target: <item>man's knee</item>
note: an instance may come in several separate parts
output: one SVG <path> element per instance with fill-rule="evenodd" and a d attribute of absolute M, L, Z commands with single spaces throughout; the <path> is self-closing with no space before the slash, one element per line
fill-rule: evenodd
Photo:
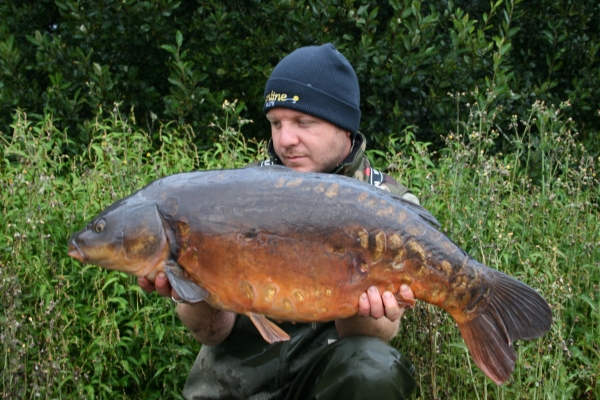
<path fill-rule="evenodd" d="M 344 339 L 332 345 L 331 351 L 336 354 L 332 355 L 330 368 L 345 371 L 349 381 L 363 381 L 373 386 L 381 384 L 383 385 L 394 384 L 400 381 L 408 381 L 411 392 L 414 385 L 414 368 L 407 358 L 403 356 L 400 352 L 379 339 L 362 336 L 357 336 Z"/>
<path fill-rule="evenodd" d="M 295 382 L 292 389 L 298 395 L 301 391 L 303 398 L 316 398 L 323 399 L 332 398 L 365 399 L 377 396 L 388 399 L 406 399 L 412 392 L 416 384 L 413 376 L 414 369 L 410 362 L 395 349 L 379 339 L 361 336 L 357 336 L 341 340 L 330 345 L 299 375 L 301 382 Z"/>

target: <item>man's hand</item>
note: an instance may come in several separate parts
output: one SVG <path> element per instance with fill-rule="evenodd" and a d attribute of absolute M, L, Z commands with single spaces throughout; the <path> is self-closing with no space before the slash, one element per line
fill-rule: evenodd
<path fill-rule="evenodd" d="M 405 308 L 401 307 L 392 293 L 387 291 L 380 295 L 379 290 L 375 287 L 371 287 L 359 297 L 359 310 L 356 316 L 345 319 L 335 321 L 337 330 L 341 338 L 360 335 L 377 337 L 385 341 L 390 341 L 398 334 L 400 319 L 404 315 Z M 406 285 L 401 285 L 399 293 L 402 297 L 408 300 L 414 300 L 414 295 L 411 289 Z"/>
<path fill-rule="evenodd" d="M 233 313 L 216 309 L 203 301 L 197 303 L 191 304 L 181 303 L 177 304 L 177 314 L 182 323 L 188 328 L 196 340 L 201 343 L 206 345 L 213 346 L 221 342 L 228 336 L 232 329 L 237 315 Z M 160 272 L 156 275 L 154 283 L 145 277 L 138 277 L 138 284 L 145 292 L 150 293 L 155 291 L 160 295 L 166 297 L 170 297 L 177 301 L 181 299 L 170 284 L 166 275 L 164 272 Z"/>
<path fill-rule="evenodd" d="M 179 296 L 171 286 L 165 273 L 160 271 L 156 276 L 154 283 L 144 277 L 138 277 L 137 281 L 139 286 L 146 292 L 150 294 L 155 291 L 160 295 L 164 297 L 171 297 L 176 300 L 182 299 Z"/>
<path fill-rule="evenodd" d="M 358 315 L 365 317 L 370 317 L 378 319 L 384 316 L 391 321 L 395 321 L 403 316 L 405 308 L 400 307 L 396 299 L 392 293 L 387 291 L 380 295 L 378 288 L 373 286 L 359 297 L 359 308 Z M 400 288 L 400 295 L 404 298 L 411 300 L 414 300 L 414 295 L 411 289 L 406 285 L 402 285 Z"/>

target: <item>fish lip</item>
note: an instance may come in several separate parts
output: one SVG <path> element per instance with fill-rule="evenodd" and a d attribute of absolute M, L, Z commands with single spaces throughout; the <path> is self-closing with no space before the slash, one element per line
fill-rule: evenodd
<path fill-rule="evenodd" d="M 71 257 L 81 262 L 85 262 L 87 261 L 87 257 L 83 251 L 82 251 L 74 240 L 69 241 L 68 255 Z"/>

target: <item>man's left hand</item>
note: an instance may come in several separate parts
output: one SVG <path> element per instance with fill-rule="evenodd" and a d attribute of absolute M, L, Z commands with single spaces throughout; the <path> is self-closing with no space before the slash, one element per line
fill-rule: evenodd
<path fill-rule="evenodd" d="M 373 286 L 359 297 L 359 308 L 358 315 L 365 317 L 370 317 L 378 319 L 384 316 L 391 321 L 395 321 L 403 316 L 405 308 L 401 307 L 392 293 L 387 291 L 382 294 L 381 295 L 377 287 Z M 408 285 L 402 285 L 400 288 L 400 296 L 409 300 L 414 300 L 414 294 Z"/>

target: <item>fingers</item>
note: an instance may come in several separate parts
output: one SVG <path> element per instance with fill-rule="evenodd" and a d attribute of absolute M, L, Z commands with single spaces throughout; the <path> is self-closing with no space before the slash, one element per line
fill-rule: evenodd
<path fill-rule="evenodd" d="M 165 273 L 159 272 L 157 275 L 154 283 L 158 294 L 165 297 L 169 297 L 173 296 L 175 299 L 179 300 L 179 296 L 176 296 L 167 278 Z"/>
<path fill-rule="evenodd" d="M 138 284 L 145 292 L 150 294 L 151 293 L 155 291 L 155 285 L 147 279 L 144 277 L 138 277 L 137 280 Z"/>
<path fill-rule="evenodd" d="M 379 319 L 385 315 L 384 305 L 382 300 L 382 296 L 381 296 L 377 287 L 373 286 L 367 290 L 367 295 L 370 305 L 370 314 L 372 318 Z"/>
<path fill-rule="evenodd" d="M 373 286 L 359 297 L 359 308 L 358 315 L 365 317 L 370 317 L 378 319 L 384 316 L 391 321 L 395 321 L 403 316 L 405 308 L 400 306 L 395 296 L 388 290 L 381 295 L 377 287 Z M 414 300 L 414 295 L 411 289 L 406 285 L 402 285 L 400 288 L 400 293 L 403 298 L 411 300 Z"/>
<path fill-rule="evenodd" d="M 381 296 L 377 287 L 371 286 L 368 290 L 359 297 L 359 310 L 358 314 L 364 317 L 372 317 L 377 319 L 382 317 L 385 315 L 384 304 Z"/>
<path fill-rule="evenodd" d="M 166 276 L 163 272 L 159 272 L 156 277 L 154 283 L 153 283 L 144 277 L 138 277 L 137 281 L 139 286 L 147 293 L 151 293 L 155 291 L 160 295 L 166 297 L 172 297 L 176 299 L 176 300 L 180 300 L 180 298 L 177 294 L 172 288 Z"/>
<path fill-rule="evenodd" d="M 360 297 L 359 298 L 359 308 L 358 315 L 362 316 L 363 317 L 370 317 L 371 315 L 371 309 L 367 294 L 368 293 L 362 293 Z"/>
<path fill-rule="evenodd" d="M 400 286 L 400 293 L 404 299 L 411 300 L 415 300 L 414 294 L 410 287 L 408 285 L 404 284 Z"/>
<path fill-rule="evenodd" d="M 391 321 L 395 321 L 400 318 L 401 318 L 404 313 L 404 308 L 401 308 L 398 303 L 394 296 L 390 291 L 385 291 L 382 296 L 383 303 L 385 310 L 385 316 Z"/>

